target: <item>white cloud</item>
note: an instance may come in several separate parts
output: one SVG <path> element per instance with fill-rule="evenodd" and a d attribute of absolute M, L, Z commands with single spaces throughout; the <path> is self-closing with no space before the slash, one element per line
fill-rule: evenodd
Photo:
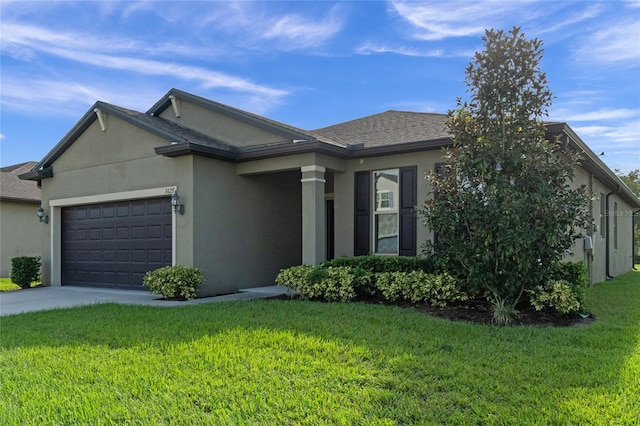
<path fill-rule="evenodd" d="M 217 88 L 222 88 L 249 93 L 275 99 L 288 95 L 287 91 L 273 88 L 255 83 L 246 79 L 196 66 L 135 57 L 135 53 L 139 48 L 137 43 L 124 40 L 104 40 L 100 41 L 102 49 L 97 49 L 91 36 L 87 36 L 83 34 L 55 32 L 36 27 L 4 23 L 3 28 L 3 34 L 2 43 L 3 51 L 6 45 L 10 52 L 20 51 L 32 53 L 28 56 L 33 56 L 36 51 L 100 68 L 133 72 L 146 75 L 159 75 L 194 82 L 206 89 Z M 96 51 L 105 51 L 108 53 L 93 53 Z"/>
<path fill-rule="evenodd" d="M 394 1 L 390 5 L 399 16 L 412 25 L 414 32 L 413 36 L 417 39 L 424 40 L 440 40 L 452 37 L 476 36 L 484 34 L 485 29 L 506 21 L 513 22 L 513 15 L 520 16 L 528 15 L 529 20 L 536 12 L 530 9 L 522 10 L 530 2 L 478 1 L 473 2 L 459 1 L 454 3 L 448 2 L 420 2 Z"/>
<path fill-rule="evenodd" d="M 631 66 L 636 66 L 640 65 L 640 20 L 637 13 L 632 13 L 634 16 L 626 20 L 613 22 L 604 21 L 599 29 L 590 33 L 576 50 L 575 55 L 578 60 L 590 63 L 597 67 L 604 65 L 615 64 L 613 65 L 627 64 Z"/>
<path fill-rule="evenodd" d="M 338 10 L 338 7 L 334 7 L 327 16 L 320 20 L 315 20 L 295 14 L 290 14 L 276 18 L 265 24 L 265 28 L 260 35 L 261 38 L 268 40 L 281 40 L 285 43 L 286 50 L 320 46 L 342 29 L 343 25 L 343 20 Z"/>
<path fill-rule="evenodd" d="M 640 110 L 636 110 L 627 108 L 620 108 L 616 109 L 600 109 L 595 111 L 579 112 L 567 109 L 559 109 L 554 111 L 553 118 L 554 120 L 558 120 L 570 122 L 598 121 L 627 119 L 635 117 L 640 119 Z"/>
<path fill-rule="evenodd" d="M 443 49 L 421 50 L 413 47 L 399 46 L 392 46 L 390 45 L 372 42 L 365 42 L 355 49 L 355 53 L 364 55 L 377 54 L 384 54 L 388 53 L 406 56 L 421 57 L 442 57 L 444 53 Z"/>

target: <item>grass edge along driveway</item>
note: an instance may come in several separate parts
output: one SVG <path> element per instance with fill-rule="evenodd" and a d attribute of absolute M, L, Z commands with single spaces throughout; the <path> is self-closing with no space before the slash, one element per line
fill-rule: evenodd
<path fill-rule="evenodd" d="M 0 424 L 265 424 L 634 424 L 640 414 L 640 272 L 632 272 L 588 289 L 588 308 L 598 318 L 593 324 L 577 328 L 498 327 L 448 322 L 408 309 L 386 306 L 262 300 L 170 308 L 104 305 L 2 317 L 0 321 Z"/>

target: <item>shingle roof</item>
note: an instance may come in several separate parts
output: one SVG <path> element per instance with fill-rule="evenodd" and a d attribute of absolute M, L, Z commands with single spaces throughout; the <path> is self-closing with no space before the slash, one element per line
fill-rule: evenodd
<path fill-rule="evenodd" d="M 392 110 L 368 116 L 315 130 L 311 132 L 345 143 L 356 145 L 361 144 L 365 147 L 374 147 L 447 138 L 451 136 L 447 130 L 445 124 L 447 116 L 442 114 L 396 111 Z"/>
<path fill-rule="evenodd" d="M 0 168 L 0 199 L 5 200 L 10 200 L 28 202 L 39 202 L 41 199 L 41 192 L 35 181 L 27 181 L 19 179 L 19 175 L 30 171 L 38 163 L 34 161 L 27 162 Z"/>
<path fill-rule="evenodd" d="M 100 102 L 102 107 L 106 106 L 127 115 L 142 124 L 148 126 L 149 129 L 155 129 L 167 134 L 173 135 L 176 142 L 188 142 L 200 145 L 223 150 L 233 151 L 234 147 L 219 140 L 208 136 L 194 130 L 160 117 L 128 109 L 114 105 Z"/>

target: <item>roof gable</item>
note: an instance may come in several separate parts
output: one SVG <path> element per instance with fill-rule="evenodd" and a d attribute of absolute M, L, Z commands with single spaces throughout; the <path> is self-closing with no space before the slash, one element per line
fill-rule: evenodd
<path fill-rule="evenodd" d="M 152 116 L 161 116 L 171 121 L 189 123 L 185 125 L 194 128 L 200 132 L 216 138 L 225 139 L 227 143 L 239 146 L 262 145 L 269 143 L 280 143 L 298 141 L 313 141 L 317 138 L 304 130 L 226 105 L 173 88 L 146 113 Z M 260 130 L 252 133 L 257 136 L 255 141 L 244 141 L 236 138 L 232 131 L 225 127 L 237 127 L 239 125 Z M 196 117 L 188 117 L 184 110 L 188 106 L 184 104 L 190 104 L 211 114 L 206 120 Z M 216 122 L 226 120 L 227 126 L 223 125 L 215 126 Z M 270 134 L 274 136 L 261 138 L 259 133 L 264 131 L 263 135 Z M 212 120 L 214 123 L 207 123 Z"/>

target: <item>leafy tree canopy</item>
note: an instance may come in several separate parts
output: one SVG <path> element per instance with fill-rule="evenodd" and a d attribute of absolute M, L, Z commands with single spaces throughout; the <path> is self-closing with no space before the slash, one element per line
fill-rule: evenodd
<path fill-rule="evenodd" d="M 588 200 L 586 189 L 572 184 L 573 170 L 579 157 L 557 140 L 546 140 L 543 120 L 553 99 L 545 75 L 539 68 L 543 53 L 541 40 L 527 40 L 517 27 L 510 31 L 487 30 L 483 38 L 485 49 L 477 53 L 466 70 L 466 82 L 470 98 L 469 102 L 458 99 L 457 109 L 449 112 L 448 127 L 453 136 L 453 147 L 444 153 L 446 165 L 427 176 L 433 188 L 433 198 L 427 201 L 422 211 L 425 225 L 437 235 L 434 248 L 451 270 L 456 271 L 466 279 L 471 293 L 486 295 L 493 304 L 497 322 L 508 322 L 523 294 L 548 282 L 553 268 L 565 255 L 590 219 L 587 210 Z"/>

